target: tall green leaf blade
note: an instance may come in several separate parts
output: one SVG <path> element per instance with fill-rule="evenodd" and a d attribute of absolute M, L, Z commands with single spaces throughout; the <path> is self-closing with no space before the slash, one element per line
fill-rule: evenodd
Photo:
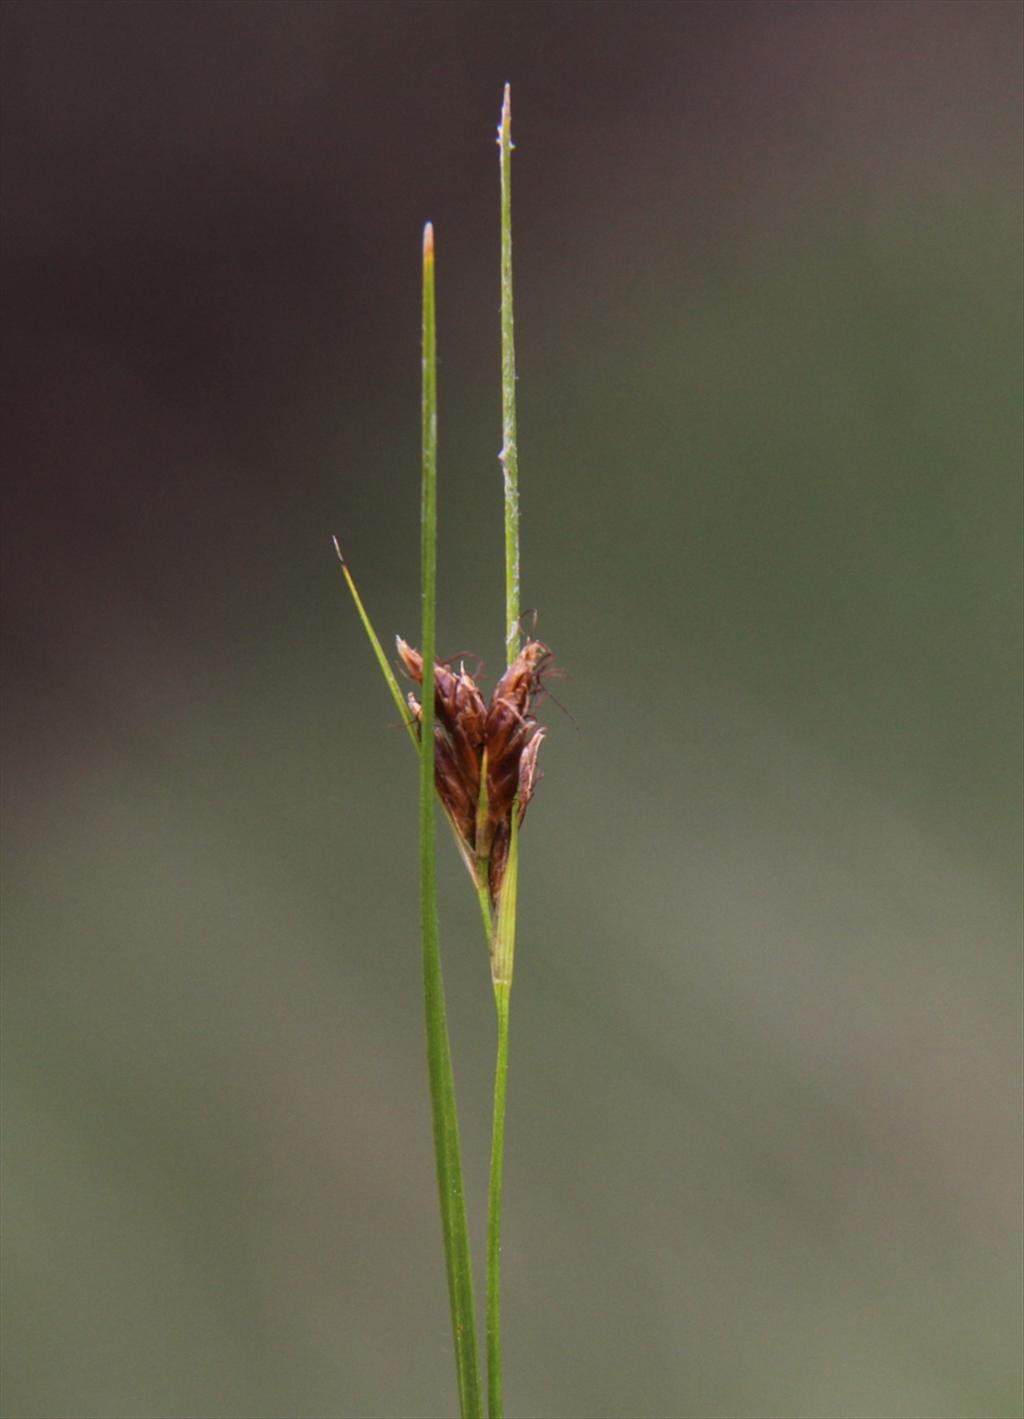
<path fill-rule="evenodd" d="M 423 259 L 422 508 L 422 646 L 424 681 L 421 729 L 419 810 L 422 958 L 429 1076 L 438 1185 L 461 1412 L 464 1419 L 475 1419 L 482 1413 L 471 1260 L 462 1171 L 456 1103 L 439 944 L 435 846 L 433 669 L 436 643 L 436 524 L 437 448 L 436 343 L 433 228 L 429 223 L 424 230 Z"/>

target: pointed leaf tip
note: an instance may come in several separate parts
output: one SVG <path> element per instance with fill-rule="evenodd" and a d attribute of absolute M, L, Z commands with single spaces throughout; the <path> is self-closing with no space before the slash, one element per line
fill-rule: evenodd
<path fill-rule="evenodd" d="M 423 239 L 423 251 L 424 259 L 432 259 L 434 252 L 434 232 L 432 222 L 427 222 L 424 228 Z"/>

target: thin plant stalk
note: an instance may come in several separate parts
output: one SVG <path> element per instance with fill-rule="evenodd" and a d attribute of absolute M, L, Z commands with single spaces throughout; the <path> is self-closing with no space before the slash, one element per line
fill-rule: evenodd
<path fill-rule="evenodd" d="M 504 1413 L 501 1320 L 501 1255 L 504 1141 L 507 1089 L 510 997 L 513 971 L 517 899 L 518 855 L 518 809 L 514 806 L 507 868 L 498 904 L 491 949 L 492 976 L 497 1014 L 497 1046 L 489 1187 L 486 1304 L 488 1411 L 490 1419 L 501 1419 Z M 520 648 L 519 513 L 511 227 L 511 125 L 510 88 L 505 86 L 499 131 L 501 208 L 501 351 L 503 442 L 500 456 L 504 485 L 505 575 L 506 600 L 506 662 L 511 666 Z"/>
<path fill-rule="evenodd" d="M 492 1132 L 492 1147 L 488 1204 L 487 1289 L 486 1297 L 488 1372 L 488 1412 L 492 1419 L 501 1419 L 503 1412 L 503 1389 L 501 1329 L 501 1240 L 504 1140 L 508 1063 L 509 1017 L 509 987 L 495 985 L 498 1036 L 495 1075 Z"/>
<path fill-rule="evenodd" d="M 503 1414 L 503 1391 L 501 1321 L 501 1248 L 504 1140 L 507 1090 L 510 998 L 515 943 L 518 854 L 518 830 L 514 816 L 507 868 L 499 905 L 492 947 L 492 974 L 497 1016 L 497 1050 L 492 1127 L 492 1146 L 489 1184 L 486 1311 L 488 1368 L 488 1412 L 491 1419 L 500 1419 Z"/>
<path fill-rule="evenodd" d="M 506 664 L 511 665 L 518 654 L 520 638 L 520 604 L 519 510 L 516 408 L 516 374 L 513 307 L 511 220 L 511 124 L 510 87 L 506 83 L 499 132 L 501 201 L 500 223 L 501 233 L 501 363 L 503 442 L 500 458 L 504 481 L 504 524 L 506 612 Z"/>
<path fill-rule="evenodd" d="M 435 705 L 429 682 L 423 698 L 420 743 L 420 786 L 419 809 L 422 957 L 428 1065 L 438 1186 L 461 1413 L 464 1419 L 474 1419 L 482 1413 L 471 1262 L 454 1085 L 439 944 L 435 844 L 434 729 Z M 424 666 L 434 666 L 436 640 L 436 498 L 437 460 L 436 340 L 433 229 L 429 223 L 424 230 L 423 262 L 422 505 L 422 647 Z"/>

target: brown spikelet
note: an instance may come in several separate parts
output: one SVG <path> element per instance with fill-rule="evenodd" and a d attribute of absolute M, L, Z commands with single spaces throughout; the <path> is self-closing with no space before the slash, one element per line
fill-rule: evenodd
<path fill-rule="evenodd" d="M 537 759 L 540 746 L 545 736 L 545 729 L 538 728 L 521 755 L 519 769 L 519 786 L 518 799 L 520 824 L 522 823 L 526 810 L 540 777 L 537 767 Z"/>
<path fill-rule="evenodd" d="M 482 880 L 486 880 L 492 901 L 496 901 L 506 870 L 514 806 L 518 797 L 518 822 L 522 819 L 539 777 L 536 760 L 544 734 L 531 714 L 533 703 L 543 689 L 542 678 L 552 653 L 542 642 L 529 642 L 499 680 L 488 706 L 472 678 L 462 668 L 458 673 L 439 661 L 434 666 L 435 724 L 435 781 L 438 794 Z M 409 677 L 423 684 L 422 654 L 397 637 L 398 654 Z M 420 705 L 410 693 L 408 700 L 415 723 L 421 723 Z M 480 790 L 486 764 L 486 793 Z"/>

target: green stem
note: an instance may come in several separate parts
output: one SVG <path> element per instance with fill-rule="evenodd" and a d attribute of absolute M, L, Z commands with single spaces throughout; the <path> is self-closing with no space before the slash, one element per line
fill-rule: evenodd
<path fill-rule="evenodd" d="M 514 961 L 517 909 L 518 861 L 518 830 L 514 818 L 506 873 L 499 900 L 491 953 L 492 976 L 497 1014 L 497 1048 L 489 1189 L 486 1318 L 488 1373 L 488 1412 L 491 1419 L 502 1419 L 503 1405 L 501 1318 L 501 1256 L 504 1140 L 507 1088 L 509 1013 Z"/>
<path fill-rule="evenodd" d="M 520 636 L 520 582 L 518 464 L 516 415 L 516 371 L 514 337 L 511 224 L 511 124 L 510 87 L 506 83 L 499 132 L 501 200 L 501 345 L 503 444 L 500 456 L 504 481 L 505 583 L 506 595 L 506 664 L 511 665 L 518 653 Z"/>
<path fill-rule="evenodd" d="M 503 1408 L 501 1313 L 501 1246 L 504 1139 L 507 1086 L 509 1009 L 515 942 L 518 866 L 518 807 L 513 805 L 509 855 L 492 938 L 491 958 L 498 1031 L 489 1191 L 486 1314 L 488 1377 L 488 1412 L 491 1419 L 501 1419 Z M 501 348 L 503 443 L 500 459 L 504 477 L 505 584 L 506 592 L 506 664 L 511 665 L 519 653 L 520 640 L 519 514 L 511 222 L 511 121 L 510 88 L 506 83 L 499 132 L 501 202 Z"/>
<path fill-rule="evenodd" d="M 482 1413 L 471 1263 L 454 1086 L 439 943 L 435 847 L 434 767 L 434 698 L 432 680 L 436 639 L 436 495 L 437 461 L 436 341 L 433 228 L 425 226 L 423 250 L 422 539 L 422 653 L 427 681 L 423 697 L 420 748 L 420 792 L 419 803 L 422 955 L 428 1063 L 438 1186 L 461 1413 L 464 1419 L 475 1419 Z"/>
<path fill-rule="evenodd" d="M 495 983 L 498 1035 L 495 1077 L 489 1195 L 487 1268 L 487 1298 L 488 1413 L 491 1419 L 503 1419 L 501 1320 L 501 1246 L 504 1138 L 507 1087 L 509 1012 L 510 989 L 507 984 Z"/>

